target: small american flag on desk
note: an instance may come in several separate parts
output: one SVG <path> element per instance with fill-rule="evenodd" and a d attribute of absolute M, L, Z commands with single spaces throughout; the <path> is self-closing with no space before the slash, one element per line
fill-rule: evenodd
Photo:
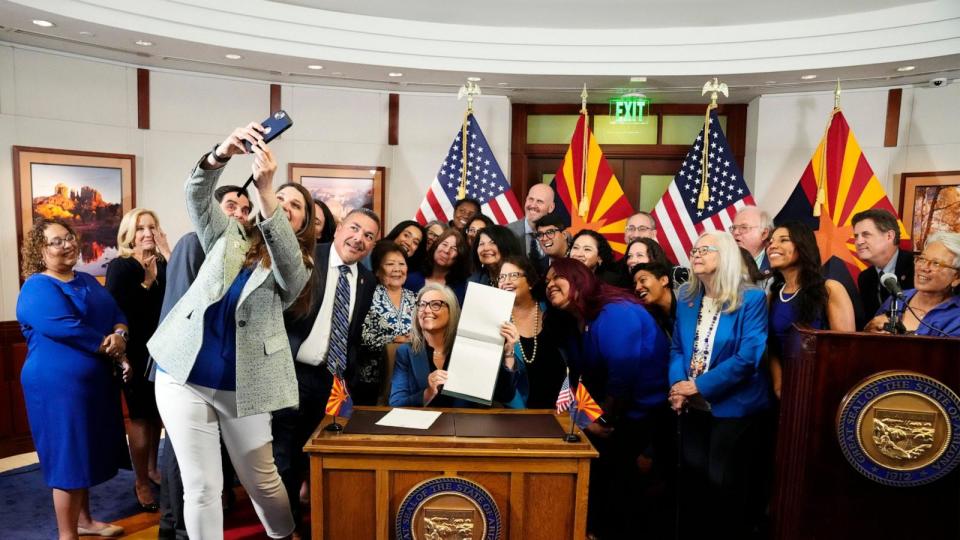
<path fill-rule="evenodd" d="M 467 156 L 466 187 L 466 196 L 477 200 L 482 204 L 481 211 L 496 223 L 502 225 L 516 221 L 522 216 L 522 210 L 510 186 L 474 116 L 471 112 L 466 117 L 466 141 L 463 140 L 463 129 L 458 130 L 445 158 L 416 214 L 417 222 L 424 224 L 435 219 L 446 223 L 453 217 L 453 206 L 456 201 L 462 177 L 462 168 L 465 143 Z"/>
<path fill-rule="evenodd" d="M 701 130 L 696 140 L 684 159 L 679 171 L 654 209 L 653 216 L 657 223 L 658 242 L 664 249 L 668 257 L 682 266 L 689 266 L 689 252 L 702 232 L 718 230 L 728 230 L 738 210 L 746 206 L 755 204 L 739 166 L 735 161 L 726 138 L 721 128 L 716 111 L 712 109 L 710 116 L 709 142 L 704 143 L 704 131 Z M 698 206 L 698 198 L 702 185 L 702 162 L 704 151 L 707 151 L 707 183 L 709 187 L 709 199 L 701 210 Z"/>

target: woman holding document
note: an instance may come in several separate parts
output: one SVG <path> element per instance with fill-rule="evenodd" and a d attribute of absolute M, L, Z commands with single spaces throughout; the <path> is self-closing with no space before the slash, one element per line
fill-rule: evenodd
<path fill-rule="evenodd" d="M 440 394 L 446 381 L 448 374 L 447 370 L 460 316 L 460 305 L 454 292 L 448 287 L 434 283 L 426 283 L 417 296 L 410 343 L 404 344 L 397 350 L 389 402 L 392 407 L 477 407 L 476 403 Z M 503 358 L 494 394 L 494 401 L 503 403 L 511 400 L 515 394 L 516 380 L 514 346 L 519 338 L 518 330 L 514 324 L 506 322 L 501 325 L 500 334 L 505 340 Z"/>

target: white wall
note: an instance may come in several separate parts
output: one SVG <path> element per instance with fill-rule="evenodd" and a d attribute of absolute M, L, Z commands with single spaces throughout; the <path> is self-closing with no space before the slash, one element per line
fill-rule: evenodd
<path fill-rule="evenodd" d="M 940 88 L 903 87 L 898 140 L 898 146 L 888 148 L 883 145 L 885 129 L 888 88 L 846 90 L 841 93 L 841 108 L 866 158 L 894 206 L 898 206 L 900 175 L 905 172 L 959 170 L 960 164 L 960 83 L 956 82 Z M 750 182 L 759 205 L 775 214 L 780 209 L 792 191 L 824 134 L 834 99 L 832 91 L 807 93 L 764 95 L 752 101 L 749 108 L 745 174 Z"/>
<path fill-rule="evenodd" d="M 183 205 L 182 186 L 192 164 L 215 143 L 223 139 L 234 127 L 266 117 L 269 107 L 269 83 L 165 71 L 151 71 L 151 130 L 137 130 L 136 67 L 0 45 L 0 254 L 0 320 L 14 320 L 19 281 L 11 146 L 15 145 L 129 154 L 137 156 L 136 204 L 157 211 L 172 243 L 191 228 Z M 282 104 L 295 120 L 295 127 L 271 145 L 280 161 L 276 183 L 285 182 L 288 162 L 387 167 L 386 226 L 413 216 L 460 125 L 465 105 L 453 95 L 401 94 L 399 146 L 388 146 L 388 92 L 284 85 L 282 89 Z M 477 117 L 503 169 L 509 170 L 510 105 L 506 97 L 479 98 L 475 103 Z M 242 157 L 224 173 L 224 182 L 240 182 L 250 173 Z"/>

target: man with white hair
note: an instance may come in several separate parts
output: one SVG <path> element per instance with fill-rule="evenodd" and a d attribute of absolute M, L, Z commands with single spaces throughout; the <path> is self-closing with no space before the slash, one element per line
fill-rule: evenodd
<path fill-rule="evenodd" d="M 774 227 L 772 220 L 768 214 L 756 206 L 745 206 L 739 210 L 729 231 L 733 236 L 739 246 L 746 249 L 754 258 L 760 271 L 764 273 L 769 272 L 770 267 L 765 251 L 766 246 Z"/>

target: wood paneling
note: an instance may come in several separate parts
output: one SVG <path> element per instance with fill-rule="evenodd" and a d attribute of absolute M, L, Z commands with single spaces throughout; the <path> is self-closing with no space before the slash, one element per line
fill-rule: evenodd
<path fill-rule="evenodd" d="M 19 324 L 15 321 L 2 321 L 0 325 L 0 458 L 32 450 L 32 445 L 20 377 L 21 371 L 26 358 L 26 344 L 20 331 Z"/>
<path fill-rule="evenodd" d="M 327 470 L 324 474 L 324 484 L 326 491 L 323 511 L 328 520 L 327 538 L 331 540 L 366 538 L 376 538 L 376 506 L 369 503 L 376 500 L 376 474 L 372 471 L 340 471 L 333 473 Z"/>
<path fill-rule="evenodd" d="M 575 500 L 576 488 L 576 477 L 568 475 L 552 474 L 531 475 L 524 484 L 523 496 L 527 513 L 524 517 L 522 531 L 515 532 L 514 537 L 523 539 L 536 540 L 547 540 L 572 537 L 574 529 L 573 512 L 561 517 L 548 511 L 554 499 L 569 500 Z"/>
<path fill-rule="evenodd" d="M 399 112 L 400 98 L 399 94 L 391 93 L 389 95 L 388 110 L 388 145 L 395 146 L 399 144 Z"/>
<path fill-rule="evenodd" d="M 277 84 L 270 84 L 270 98 L 269 111 L 271 115 L 276 112 L 282 109 L 282 98 L 281 85 Z"/>
<path fill-rule="evenodd" d="M 150 71 L 143 68 L 137 68 L 138 115 L 138 129 L 150 129 Z"/>
<path fill-rule="evenodd" d="M 884 142 L 884 147 L 896 147 L 898 143 L 898 137 L 899 125 L 902 97 L 902 89 L 897 88 L 888 90 L 888 98 Z"/>

